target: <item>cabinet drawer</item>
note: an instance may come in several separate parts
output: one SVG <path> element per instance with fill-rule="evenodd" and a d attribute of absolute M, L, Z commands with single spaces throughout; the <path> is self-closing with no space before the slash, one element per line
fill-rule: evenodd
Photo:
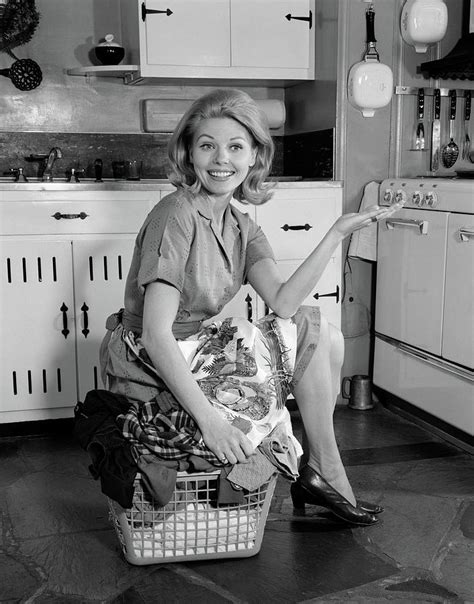
<path fill-rule="evenodd" d="M 335 189 L 303 189 L 295 190 L 277 191 L 272 199 L 267 204 L 257 207 L 257 221 L 266 235 L 274 251 L 277 260 L 304 258 L 315 248 L 341 213 L 340 201 Z"/>
<path fill-rule="evenodd" d="M 83 199 L 75 201 L 58 199 L 53 201 L 20 201 L 4 202 L 0 204 L 0 234 L 5 235 L 59 234 L 130 233 L 137 233 L 142 224 L 144 219 L 154 204 L 149 200 L 132 201 L 129 199 L 125 200 L 89 201 Z"/>

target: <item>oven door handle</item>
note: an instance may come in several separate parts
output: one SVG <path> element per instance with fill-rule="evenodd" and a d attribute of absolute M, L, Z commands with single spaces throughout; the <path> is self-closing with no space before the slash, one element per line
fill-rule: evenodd
<path fill-rule="evenodd" d="M 470 240 L 468 239 L 474 238 L 474 230 L 467 228 L 460 228 L 459 231 L 459 235 L 462 242 L 466 242 Z"/>
<path fill-rule="evenodd" d="M 386 220 L 387 229 L 393 229 L 397 226 L 413 228 L 418 229 L 422 235 L 428 235 L 428 221 L 412 219 L 391 218 Z"/>
<path fill-rule="evenodd" d="M 402 343 L 398 343 L 397 348 L 403 353 L 416 358 L 445 371 L 446 371 L 471 382 L 474 382 L 474 373 L 471 371 L 462 369 L 461 367 L 456 367 L 448 363 L 441 360 L 435 359 L 421 351 L 415 350 L 409 346 Z"/>

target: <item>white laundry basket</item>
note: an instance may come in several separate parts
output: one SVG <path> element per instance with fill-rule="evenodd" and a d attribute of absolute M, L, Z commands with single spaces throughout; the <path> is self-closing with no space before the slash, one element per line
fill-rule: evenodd
<path fill-rule="evenodd" d="M 266 484 L 251 492 L 244 491 L 244 503 L 215 507 L 220 471 L 209 473 L 178 473 L 176 485 L 171 501 L 165 506 L 159 506 L 143 487 L 140 475 L 135 480 L 135 489 L 132 507 L 126 510 L 109 498 L 110 515 L 127 561 L 136 565 L 225 558 L 248 557 L 255 555 L 260 551 L 265 526 L 277 478 L 275 473 Z"/>

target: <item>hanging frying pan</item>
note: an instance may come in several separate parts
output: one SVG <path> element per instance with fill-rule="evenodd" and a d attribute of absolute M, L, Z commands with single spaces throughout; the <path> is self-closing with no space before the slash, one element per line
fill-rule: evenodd
<path fill-rule="evenodd" d="M 374 24 L 375 20 L 375 12 L 371 4 L 366 11 L 366 49 L 362 60 L 351 67 L 348 78 L 348 97 L 351 104 L 362 112 L 363 117 L 372 117 L 377 109 L 386 106 L 391 100 L 393 88 L 393 76 L 391 68 L 380 62 L 376 47 L 375 30 Z"/>
<path fill-rule="evenodd" d="M 42 80 L 42 73 L 41 69 L 37 63 L 31 59 L 17 59 L 10 50 L 6 52 L 15 59 L 14 63 L 8 68 L 4 69 L 0 69 L 0 75 L 10 78 L 15 87 L 22 91 L 28 91 L 38 87 Z"/>

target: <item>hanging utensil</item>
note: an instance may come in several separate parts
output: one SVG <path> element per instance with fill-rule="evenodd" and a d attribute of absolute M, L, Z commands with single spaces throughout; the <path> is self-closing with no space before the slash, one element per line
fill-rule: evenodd
<path fill-rule="evenodd" d="M 440 114 L 441 102 L 440 89 L 435 89 L 433 94 L 434 102 L 432 129 L 431 152 L 431 171 L 436 172 L 439 168 L 440 140 L 441 125 L 440 120 Z"/>
<path fill-rule="evenodd" d="M 450 140 L 443 148 L 441 156 L 444 167 L 451 168 L 457 161 L 459 154 L 459 147 L 455 142 L 453 128 L 456 115 L 456 105 L 457 99 L 455 90 L 450 90 L 449 94 L 450 98 L 449 134 Z"/>
<path fill-rule="evenodd" d="M 415 150 L 421 150 L 425 149 L 425 137 L 423 120 L 424 118 L 424 88 L 419 88 L 417 98 L 417 110 L 418 122 L 416 127 L 415 136 Z"/>
<path fill-rule="evenodd" d="M 19 59 L 10 51 L 6 52 L 15 59 L 14 63 L 8 69 L 0 69 L 0 75 L 10 78 L 15 87 L 23 91 L 29 91 L 39 86 L 42 80 L 42 73 L 41 69 L 37 63 L 31 59 Z"/>
<path fill-rule="evenodd" d="M 471 143 L 469 135 L 469 124 L 471 109 L 471 91 L 467 89 L 464 93 L 465 100 L 464 111 L 464 128 L 465 134 L 462 151 L 462 159 L 469 159 Z"/>
<path fill-rule="evenodd" d="M 392 98 L 393 84 L 393 73 L 389 66 L 380 62 L 376 46 L 375 29 L 375 12 L 371 4 L 366 11 L 366 47 L 363 60 L 353 65 L 348 73 L 348 99 L 352 106 L 361 111 L 363 117 L 373 117 L 376 109 L 386 106 Z"/>

